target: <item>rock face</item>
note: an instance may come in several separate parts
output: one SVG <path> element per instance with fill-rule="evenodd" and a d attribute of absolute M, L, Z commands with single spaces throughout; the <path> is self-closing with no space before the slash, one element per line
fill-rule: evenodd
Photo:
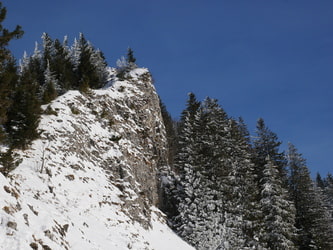
<path fill-rule="evenodd" d="M 160 239 L 156 243 L 153 238 L 164 238 L 176 244 L 172 249 L 191 249 L 168 229 L 161 213 L 156 207 L 159 203 L 158 188 L 159 183 L 158 176 L 159 170 L 165 167 L 167 159 L 167 142 L 159 106 L 159 100 L 152 83 L 150 73 L 145 69 L 133 69 L 123 81 L 115 80 L 105 89 L 93 90 L 85 94 L 75 91 L 70 91 L 46 106 L 40 124 L 41 138 L 33 142 L 29 150 L 16 152 L 21 160 L 19 166 L 6 178 L 0 175 L 0 245 L 8 249 L 171 249 Z M 158 226 L 159 232 L 153 231 Z"/>

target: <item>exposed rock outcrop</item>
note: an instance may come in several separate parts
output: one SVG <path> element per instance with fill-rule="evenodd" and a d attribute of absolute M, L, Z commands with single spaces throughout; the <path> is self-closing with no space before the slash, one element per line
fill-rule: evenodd
<path fill-rule="evenodd" d="M 152 228 L 162 227 L 159 233 L 163 235 L 153 237 L 169 237 L 172 241 L 179 242 L 180 250 L 189 247 L 168 229 L 161 213 L 155 207 L 159 204 L 158 189 L 158 172 L 167 162 L 167 142 L 159 106 L 159 101 L 148 70 L 144 69 L 135 69 L 127 74 L 126 80 L 120 81 L 116 79 L 108 86 L 100 90 L 92 90 L 86 94 L 71 90 L 45 107 L 40 124 L 41 138 L 33 142 L 31 149 L 17 152 L 22 160 L 19 166 L 6 178 L 1 175 L 0 190 L 0 245 L 12 247 L 8 249 L 135 249 L 164 249 L 151 240 Z"/>

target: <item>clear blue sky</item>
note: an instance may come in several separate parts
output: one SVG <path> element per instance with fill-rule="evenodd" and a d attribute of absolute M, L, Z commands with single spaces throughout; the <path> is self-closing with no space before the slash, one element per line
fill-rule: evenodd
<path fill-rule="evenodd" d="M 114 66 L 117 59 L 125 54 L 128 46 L 134 50 L 139 65 L 149 68 L 153 74 L 158 92 L 168 109 L 174 117 L 178 117 L 185 104 L 188 92 L 193 91 L 200 100 L 207 96 L 218 99 L 228 114 L 235 117 L 242 116 L 253 134 L 257 119 L 262 116 L 270 129 L 276 133 L 286 146 L 288 141 L 292 142 L 306 158 L 312 173 L 319 171 L 322 175 L 333 171 L 332 157 L 333 151 L 333 0 L 278 0 L 274 1 L 260 0 L 206 0 L 140 0 L 103 0 L 88 1 L 60 0 L 56 1 L 42 0 L 2 1 L 7 8 L 8 14 L 5 26 L 12 29 L 17 23 L 23 27 L 25 34 L 23 38 L 12 43 L 11 48 L 17 58 L 21 58 L 25 50 L 30 54 L 33 50 L 35 41 L 39 41 L 43 32 L 47 32 L 52 38 L 62 39 L 64 35 L 68 35 L 71 42 L 81 32 L 98 48 L 103 51 L 110 65 Z"/>

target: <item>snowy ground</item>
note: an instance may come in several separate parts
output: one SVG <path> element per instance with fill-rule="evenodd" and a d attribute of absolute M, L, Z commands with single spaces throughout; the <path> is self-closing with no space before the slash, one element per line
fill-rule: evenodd
<path fill-rule="evenodd" d="M 40 129 L 44 130 L 41 139 L 35 141 L 29 150 L 17 152 L 23 160 L 7 179 L 0 173 L 0 249 L 8 250 L 41 249 L 102 249 L 114 250 L 129 249 L 152 249 L 179 250 L 193 249 L 172 232 L 165 223 L 162 213 L 156 208 L 151 206 L 149 213 L 151 213 L 150 228 L 146 229 L 141 225 L 133 220 L 124 206 L 124 195 L 129 199 L 134 199 L 137 195 L 125 179 L 122 184 L 126 192 L 119 189 L 108 171 L 98 165 L 104 160 L 121 159 L 122 155 L 121 147 L 131 141 L 111 142 L 109 138 L 117 137 L 122 130 L 113 130 L 105 127 L 105 119 L 98 120 L 87 104 L 89 100 L 76 91 L 71 91 L 52 102 L 50 108 L 58 114 L 44 114 L 40 124 Z M 113 98 L 116 102 L 136 92 L 128 83 L 122 82 L 103 90 L 95 91 L 95 96 L 106 98 Z M 145 73 L 145 70 L 138 70 L 132 77 Z M 79 130 L 82 135 L 82 141 L 75 135 Z M 73 144 L 82 149 L 76 151 L 71 148 Z M 87 139 L 91 138 L 89 144 L 85 144 Z M 122 116 L 113 118 L 121 120 Z"/>

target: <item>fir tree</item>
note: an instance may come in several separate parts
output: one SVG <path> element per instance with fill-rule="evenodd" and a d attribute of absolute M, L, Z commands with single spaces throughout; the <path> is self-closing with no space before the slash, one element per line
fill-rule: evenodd
<path fill-rule="evenodd" d="M 9 109 L 13 103 L 12 97 L 13 91 L 13 90 L 17 84 L 18 80 L 17 67 L 14 58 L 11 58 L 11 60 L 8 60 L 6 64 L 2 65 L 3 69 L 3 71 L 0 75 L 0 130 L 0 143 L 6 142 L 7 138 L 6 132 L 4 126 L 8 119 L 7 114 Z"/>
<path fill-rule="evenodd" d="M 205 249 L 216 248 L 220 243 L 220 238 L 212 235 L 219 235 L 222 230 L 222 217 L 221 204 L 214 180 L 214 176 L 208 173 L 214 168 L 209 166 L 207 160 L 209 156 L 205 155 L 207 151 L 208 142 L 204 141 L 203 137 L 204 133 L 203 108 L 198 108 L 194 114 L 191 112 L 183 112 L 187 114 L 184 118 L 184 122 L 182 130 L 180 134 L 179 151 L 175 160 L 175 164 L 180 173 L 180 191 L 178 194 L 179 203 L 178 208 L 179 215 L 174 219 L 176 230 L 183 238 L 198 249 Z M 190 110 L 192 107 L 186 107 Z"/>
<path fill-rule="evenodd" d="M 5 133 L 3 125 L 8 120 L 7 113 L 8 109 L 12 103 L 10 97 L 12 93 L 13 85 L 15 85 L 17 76 L 16 71 L 16 66 L 15 61 L 12 56 L 8 46 L 11 40 L 22 38 L 23 32 L 20 26 L 16 26 L 16 28 L 12 31 L 7 30 L 9 29 L 4 28 L 2 24 L 5 20 L 7 15 L 7 9 L 2 6 L 2 2 L 0 2 L 0 144 L 5 138 Z"/>
<path fill-rule="evenodd" d="M 261 235 L 260 234 L 261 242 L 269 249 L 296 249 L 295 241 L 296 239 L 295 216 L 295 209 L 293 204 L 289 200 L 288 194 L 280 178 L 278 169 L 268 157 L 263 173 L 262 184 L 261 198 L 260 203 L 263 216 L 263 225 Z"/>
<path fill-rule="evenodd" d="M 132 69 L 137 67 L 136 63 L 135 65 L 136 59 L 134 56 L 134 53 L 132 49 L 130 48 L 128 48 L 127 52 L 127 56 L 126 60 L 127 62 L 128 68 Z"/>
<path fill-rule="evenodd" d="M 190 92 L 188 95 L 188 101 L 187 99 L 186 109 L 183 110 L 181 114 L 180 126 L 179 126 L 181 130 L 182 125 L 185 121 L 185 119 L 189 119 L 190 121 L 194 120 L 194 117 L 201 104 L 197 99 L 194 93 Z"/>
<path fill-rule="evenodd" d="M 46 69 L 46 68 L 50 66 L 50 62 L 52 64 L 53 59 L 55 55 L 55 50 L 54 43 L 50 36 L 46 33 L 43 33 L 42 38 L 43 51 L 42 55 L 42 66 L 45 71 Z"/>
<path fill-rule="evenodd" d="M 249 147 L 236 122 L 230 119 L 215 99 L 207 98 L 199 106 L 194 95 L 190 95 L 187 108 L 183 112 L 179 146 L 179 151 L 176 158 L 175 164 L 178 168 L 180 173 L 180 185 L 183 191 L 179 193 L 179 214 L 176 218 L 176 231 L 190 243 L 198 249 L 252 249 L 260 245 L 254 238 L 259 234 L 253 229 L 256 229 L 258 213 L 255 202 L 257 196 L 254 182 L 253 169 Z"/>
<path fill-rule="evenodd" d="M 166 135 L 168 143 L 168 165 L 173 166 L 173 163 L 176 151 L 176 134 L 174 122 L 164 103 L 162 102 L 161 98 L 159 98 L 160 102 L 159 101 L 161 112 L 162 117 L 166 132 Z"/>
<path fill-rule="evenodd" d="M 30 143 L 30 142 L 38 137 L 38 133 L 37 129 L 39 120 L 40 112 L 40 103 L 37 97 L 37 93 L 38 85 L 34 80 L 32 76 L 29 71 L 28 71 L 21 75 L 19 83 L 16 87 L 13 96 L 13 103 L 8 112 L 8 120 L 5 125 L 10 137 L 11 145 L 12 148 L 18 148 L 25 149 Z"/>
<path fill-rule="evenodd" d="M 78 42 L 75 43 L 73 48 L 74 52 L 74 65 L 76 65 L 78 77 L 79 77 L 78 89 L 86 89 L 87 85 L 91 88 L 99 88 L 103 86 L 106 82 L 107 78 L 106 74 L 106 63 L 104 58 L 102 54 L 94 49 L 92 45 L 87 41 L 81 32 Z"/>
<path fill-rule="evenodd" d="M 314 186 L 304 159 L 297 151 L 297 149 L 291 144 L 289 144 L 288 157 L 288 163 L 290 171 L 289 185 L 290 187 L 290 193 L 296 208 L 296 227 L 298 230 L 299 238 L 298 243 L 299 249 L 333 249 L 333 234 L 327 209 L 325 208 L 322 196 Z"/>
<path fill-rule="evenodd" d="M 50 67 L 50 65 L 49 62 L 45 71 L 45 83 L 43 87 L 44 87 L 42 93 L 42 103 L 44 104 L 48 103 L 57 97 L 57 94 L 59 90 L 57 91 L 58 86 L 57 81 L 54 74 L 52 73 Z"/>
<path fill-rule="evenodd" d="M 67 43 L 66 38 L 63 44 L 57 39 L 54 42 L 54 46 L 55 52 L 54 56 L 52 59 L 52 65 L 51 69 L 54 73 L 57 80 L 59 87 L 58 95 L 59 93 L 59 95 L 63 94 L 69 90 L 73 88 L 72 86 L 79 81 L 78 78 L 77 74 L 75 74 L 74 67 L 70 55 L 70 51 L 67 45 Z"/>
<path fill-rule="evenodd" d="M 256 173 L 259 181 L 263 176 L 262 172 L 266 164 L 266 160 L 268 156 L 274 163 L 278 168 L 281 177 L 286 184 L 286 163 L 284 153 L 279 152 L 279 148 L 281 143 L 278 139 L 277 135 L 268 128 L 265 124 L 264 119 L 260 118 L 257 123 L 256 129 L 256 136 L 253 142 L 253 161 L 256 167 Z"/>
<path fill-rule="evenodd" d="M 121 57 L 121 58 L 117 60 L 117 77 L 121 80 L 125 80 L 127 77 L 127 73 L 136 68 L 137 68 L 136 61 L 136 59 L 133 54 L 135 53 L 133 51 L 130 47 L 129 49 L 128 47 L 126 59 L 125 57 Z"/>

